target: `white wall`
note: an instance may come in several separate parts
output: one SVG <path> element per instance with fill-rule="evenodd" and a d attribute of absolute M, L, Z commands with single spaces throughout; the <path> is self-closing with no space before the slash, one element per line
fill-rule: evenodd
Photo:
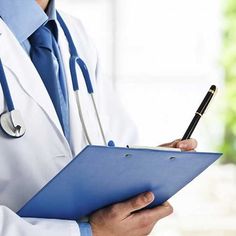
<path fill-rule="evenodd" d="M 113 14 L 111 10 L 112 8 L 112 1 L 106 0 L 56 0 L 58 8 L 80 19 L 85 27 L 87 32 L 94 42 L 99 52 L 102 62 L 103 69 L 105 76 L 112 77 L 113 73 L 113 50 L 114 46 L 113 25 Z"/>
<path fill-rule="evenodd" d="M 143 143 L 153 145 L 182 136 L 196 109 L 211 83 L 215 83 L 221 86 L 222 80 L 218 64 L 220 45 L 220 12 L 219 1 L 211 0 L 177 0 L 127 0 L 119 0 L 117 3 L 117 31 L 116 35 L 117 59 L 117 65 L 116 70 L 118 81 L 118 85 L 121 96 L 134 117 L 140 129 L 142 140 Z M 218 136 L 218 131 L 214 130 L 215 124 L 214 114 L 207 114 L 205 122 L 201 122 L 194 136 L 198 137 L 200 149 L 210 148 L 211 144 L 208 140 L 212 141 L 212 137 Z M 217 110 L 219 100 L 214 105 Z M 209 123 L 214 122 L 213 128 Z"/>

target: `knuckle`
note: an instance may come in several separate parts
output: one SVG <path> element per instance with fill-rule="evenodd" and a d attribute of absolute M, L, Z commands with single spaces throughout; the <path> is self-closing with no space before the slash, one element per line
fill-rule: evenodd
<path fill-rule="evenodd" d="M 150 217 L 146 215 L 145 216 L 144 215 L 140 221 L 139 226 L 140 224 L 140 228 L 148 228 L 146 227 L 150 226 L 151 222 L 152 224 Z"/>
<path fill-rule="evenodd" d="M 177 144 L 182 140 L 179 139 L 174 140 L 171 144 L 170 147 L 176 148 Z"/>
<path fill-rule="evenodd" d="M 175 211 L 174 210 L 172 206 L 170 204 L 168 207 L 168 213 L 171 214 Z"/>
<path fill-rule="evenodd" d="M 163 217 L 168 216 L 172 214 L 173 212 L 174 211 L 172 206 L 170 205 L 166 207 L 165 206 L 165 210 L 161 215 L 160 213 L 160 218 L 165 218 Z"/>
<path fill-rule="evenodd" d="M 195 139 L 191 139 L 190 138 L 189 143 L 192 148 L 195 148 L 197 145 L 197 140 Z"/>
<path fill-rule="evenodd" d="M 134 199 L 130 201 L 131 208 L 133 209 L 137 209 L 140 205 L 139 201 L 140 203 L 139 199 L 140 201 L 140 197 L 135 199 Z"/>

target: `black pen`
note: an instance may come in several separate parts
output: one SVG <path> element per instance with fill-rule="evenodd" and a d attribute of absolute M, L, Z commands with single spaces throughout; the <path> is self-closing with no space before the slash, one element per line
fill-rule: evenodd
<path fill-rule="evenodd" d="M 190 138 L 198 123 L 200 119 L 206 110 L 216 91 L 217 91 L 217 87 L 214 85 L 212 85 L 204 98 L 197 111 L 196 111 L 195 115 L 186 131 L 183 137 L 182 136 L 182 140 L 185 140 Z"/>

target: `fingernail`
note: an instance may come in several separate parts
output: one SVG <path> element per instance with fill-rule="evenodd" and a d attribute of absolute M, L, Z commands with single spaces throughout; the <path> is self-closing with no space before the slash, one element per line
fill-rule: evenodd
<path fill-rule="evenodd" d="M 147 203 L 151 202 L 153 199 L 153 194 L 150 192 L 146 193 L 144 195 L 144 201 Z"/>
<path fill-rule="evenodd" d="M 169 203 L 168 202 L 164 202 L 162 205 L 165 207 L 170 207 Z"/>

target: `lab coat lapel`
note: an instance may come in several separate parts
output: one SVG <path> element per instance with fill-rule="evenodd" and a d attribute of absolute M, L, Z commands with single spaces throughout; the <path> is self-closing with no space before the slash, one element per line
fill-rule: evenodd
<path fill-rule="evenodd" d="M 17 40 L 2 20 L 0 18 L 0 57 L 4 66 L 8 68 L 15 75 L 25 92 L 42 108 L 53 122 L 61 134 L 63 134 L 63 132 L 56 113 L 53 105 L 44 85 L 38 73 L 30 59 L 26 53 Z M 12 91 L 12 97 L 14 92 Z"/>

